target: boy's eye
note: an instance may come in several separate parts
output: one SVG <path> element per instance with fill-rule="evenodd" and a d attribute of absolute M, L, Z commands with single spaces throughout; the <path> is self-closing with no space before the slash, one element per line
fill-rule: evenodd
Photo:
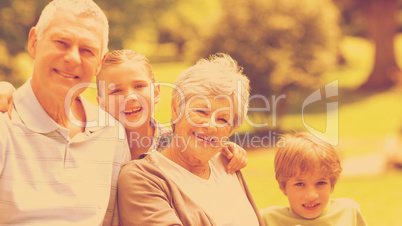
<path fill-rule="evenodd" d="M 295 186 L 301 186 L 305 185 L 301 182 L 297 183 L 296 182 Z"/>
<path fill-rule="evenodd" d="M 321 185 L 326 185 L 328 183 L 324 181 L 321 181 L 316 184 Z"/>
<path fill-rule="evenodd" d="M 138 89 L 145 87 L 143 86 L 145 85 L 140 84 L 142 85 L 137 85 L 133 88 Z"/>

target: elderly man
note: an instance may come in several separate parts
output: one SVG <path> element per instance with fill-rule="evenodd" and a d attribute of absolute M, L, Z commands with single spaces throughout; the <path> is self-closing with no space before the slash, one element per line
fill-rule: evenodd
<path fill-rule="evenodd" d="M 0 224 L 39 225 L 107 225 L 118 224 L 116 205 L 116 184 L 121 165 L 131 159 L 124 132 L 119 139 L 118 122 L 113 122 L 113 126 L 100 125 L 98 115 L 106 115 L 80 95 L 99 71 L 107 52 L 108 36 L 108 21 L 102 10 L 91 0 L 54 0 L 45 7 L 36 26 L 29 31 L 28 50 L 35 62 L 32 77 L 14 93 L 14 105 L 11 119 L 5 114 L 0 114 Z M 110 116 L 108 122 L 114 119 Z"/>

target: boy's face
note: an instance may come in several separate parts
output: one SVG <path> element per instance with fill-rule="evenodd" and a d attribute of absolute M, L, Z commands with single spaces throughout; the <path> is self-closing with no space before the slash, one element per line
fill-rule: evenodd
<path fill-rule="evenodd" d="M 333 190 L 331 183 L 328 177 L 322 175 L 320 171 L 315 166 L 315 169 L 303 175 L 298 175 L 290 179 L 286 182 L 286 186 L 284 189 L 280 184 L 280 188 L 282 191 L 288 198 L 292 211 L 297 215 L 304 218 L 308 219 L 312 219 L 316 218 L 321 215 L 323 211 L 328 203 L 330 195 Z"/>
<path fill-rule="evenodd" d="M 123 124 L 127 128 L 136 128 L 146 123 L 148 123 L 153 112 L 155 104 L 159 98 L 159 85 L 155 85 L 145 72 L 144 67 L 141 63 L 127 61 L 122 64 L 107 68 L 106 70 L 102 72 L 102 77 L 99 81 L 99 88 L 102 89 L 100 98 L 98 96 L 99 105 Z"/>

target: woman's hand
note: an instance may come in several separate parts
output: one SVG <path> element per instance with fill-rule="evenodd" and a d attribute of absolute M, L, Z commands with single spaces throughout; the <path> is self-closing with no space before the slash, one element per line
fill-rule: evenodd
<path fill-rule="evenodd" d="M 11 114 L 13 103 L 13 98 L 12 96 L 15 90 L 14 86 L 10 83 L 6 82 L 0 82 L 0 112 L 5 113 L 3 112 L 7 112 L 10 119 L 11 119 Z"/>
<path fill-rule="evenodd" d="M 225 147 L 222 149 L 221 154 L 230 160 L 226 170 L 227 173 L 234 173 L 239 170 L 243 168 L 247 165 L 248 160 L 248 156 L 246 150 L 244 149 L 239 145 L 235 143 L 231 142 L 227 142 Z"/>

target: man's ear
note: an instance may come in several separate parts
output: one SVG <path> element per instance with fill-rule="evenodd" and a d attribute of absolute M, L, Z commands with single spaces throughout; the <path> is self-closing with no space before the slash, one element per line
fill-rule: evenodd
<path fill-rule="evenodd" d="M 158 83 L 154 83 L 154 104 L 155 104 L 159 103 L 160 99 L 160 84 Z"/>
<path fill-rule="evenodd" d="M 28 43 L 27 48 L 30 55 L 35 59 L 36 51 L 36 47 L 38 39 L 38 37 L 36 27 L 32 27 L 30 30 L 28 38 Z"/>
<path fill-rule="evenodd" d="M 99 73 L 104 62 L 106 58 L 108 53 L 106 53 L 102 58 L 102 59 L 99 65 L 97 66 L 95 75 L 96 77 Z"/>
<path fill-rule="evenodd" d="M 283 183 L 279 183 L 279 187 L 281 191 L 282 191 L 285 196 L 287 196 L 287 193 L 285 187 L 281 184 Z"/>
<path fill-rule="evenodd" d="M 102 110 L 105 110 L 105 102 L 103 98 L 99 98 L 98 94 L 96 98 L 99 106 Z"/>

